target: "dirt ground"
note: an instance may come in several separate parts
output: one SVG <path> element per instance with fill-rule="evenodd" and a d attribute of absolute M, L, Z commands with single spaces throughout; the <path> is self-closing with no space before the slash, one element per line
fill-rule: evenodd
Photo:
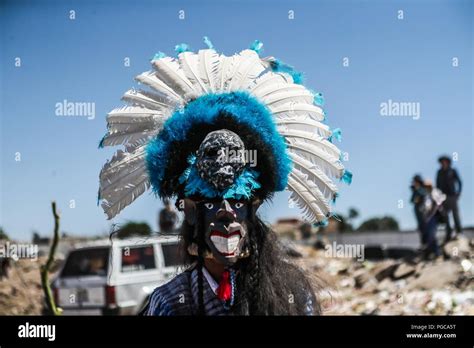
<path fill-rule="evenodd" d="M 43 294 L 40 278 L 40 265 L 46 261 L 42 258 L 35 261 L 30 259 L 21 259 L 16 262 L 12 262 L 9 270 L 8 277 L 0 280 L 0 315 L 40 315 L 42 310 Z"/>

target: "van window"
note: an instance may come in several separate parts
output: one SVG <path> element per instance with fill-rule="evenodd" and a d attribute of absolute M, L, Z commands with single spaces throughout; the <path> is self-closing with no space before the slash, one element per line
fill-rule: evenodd
<path fill-rule="evenodd" d="M 147 246 L 133 247 L 126 247 L 122 248 L 122 259 L 121 272 L 130 272 L 154 269 L 156 268 L 154 250 L 152 244 Z"/>
<path fill-rule="evenodd" d="M 181 256 L 179 252 L 178 244 L 174 243 L 170 243 L 166 244 L 162 244 L 162 249 L 164 260 L 164 265 L 165 267 L 182 265 L 183 261 Z"/>
<path fill-rule="evenodd" d="M 61 277 L 66 277 L 89 276 L 98 275 L 103 276 L 107 275 L 107 271 L 109 259 L 109 247 L 102 247 L 100 248 L 82 249 L 71 251 L 67 259 L 64 267 L 61 273 Z"/>

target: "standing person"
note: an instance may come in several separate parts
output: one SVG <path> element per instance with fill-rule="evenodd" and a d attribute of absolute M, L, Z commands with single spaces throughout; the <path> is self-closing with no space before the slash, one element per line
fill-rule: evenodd
<path fill-rule="evenodd" d="M 413 177 L 411 187 L 412 193 L 411 200 L 412 204 L 413 202 L 415 215 L 417 222 L 417 226 L 420 236 L 420 240 L 423 248 L 425 244 L 423 230 L 423 220 L 422 213 L 424 201 L 425 200 L 426 190 L 424 186 L 423 180 L 421 176 L 417 174 Z"/>
<path fill-rule="evenodd" d="M 425 258 L 429 258 L 433 253 L 435 257 L 440 255 L 436 234 L 441 208 L 442 210 L 442 205 L 446 198 L 446 195 L 442 193 L 439 189 L 433 187 L 431 180 L 425 180 L 424 187 L 426 193 L 424 196 L 423 202 L 421 206 L 422 230 L 423 238 L 425 246 L 423 250 Z"/>
<path fill-rule="evenodd" d="M 456 233 L 460 234 L 462 230 L 459 214 L 458 203 L 462 188 L 462 183 L 456 170 L 451 167 L 451 159 L 447 156 L 441 156 L 438 160 L 441 166 L 437 173 L 436 186 L 447 196 L 443 206 L 443 209 L 446 226 L 446 233 L 445 242 L 449 241 L 452 236 L 452 229 L 449 214 L 452 212 Z"/>
<path fill-rule="evenodd" d="M 0 280 L 2 280 L 5 276 L 5 278 L 9 278 L 8 277 L 9 270 L 11 266 L 11 262 L 10 258 L 4 257 L 6 258 L 0 258 Z"/>
<path fill-rule="evenodd" d="M 178 222 L 178 216 L 173 207 L 169 199 L 167 198 L 163 200 L 164 204 L 164 208 L 160 211 L 158 224 L 160 229 L 160 232 L 165 233 L 169 233 L 173 231 L 177 222 Z"/>
<path fill-rule="evenodd" d="M 349 183 L 352 177 L 340 160 L 341 151 L 331 142 L 333 131 L 321 122 L 325 118 L 322 108 L 314 103 L 316 96 L 299 83 L 302 78 L 291 67 L 272 57 L 260 58 L 261 43 L 257 40 L 252 47 L 230 57 L 218 54 L 212 47 L 193 54 L 185 45 L 177 45 L 178 58 L 166 57 L 161 52 L 151 61 L 156 70 L 136 77 L 161 93 L 138 92 L 125 98 L 133 106 L 108 115 L 108 127 L 114 129 L 119 114 L 137 125 L 126 129 L 135 136 L 126 137 L 125 147 L 132 152 L 123 156 L 121 152 L 105 165 L 101 173 L 100 199 L 106 213 L 112 218 L 150 186 L 160 198 L 176 198 L 184 214 L 181 249 L 188 268 L 167 283 L 155 289 L 142 313 L 148 315 L 310 315 L 322 313 L 311 279 L 285 255 L 274 231 L 259 218 L 258 208 L 276 192 L 288 189 L 292 198 L 306 215 L 306 220 L 315 224 L 325 224 L 331 215 L 331 203 L 337 196 L 337 187 L 333 181 L 339 179 Z M 229 337 L 240 334 L 238 327 L 228 327 Z M 110 140 L 115 133 L 109 132 L 102 144 L 116 144 Z M 253 152 L 258 158 L 253 164 L 248 159 Z M 213 335 L 211 326 L 208 335 Z"/>

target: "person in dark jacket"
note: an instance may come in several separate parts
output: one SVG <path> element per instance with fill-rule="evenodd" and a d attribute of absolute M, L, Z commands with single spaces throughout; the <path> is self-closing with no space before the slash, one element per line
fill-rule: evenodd
<path fill-rule="evenodd" d="M 169 233 L 173 231 L 178 221 L 178 216 L 171 203 L 169 199 L 164 199 L 164 208 L 160 211 L 158 225 L 159 223 L 160 232 L 165 233 Z"/>
<path fill-rule="evenodd" d="M 424 185 L 424 181 L 420 175 L 415 175 L 412 180 L 411 186 L 410 186 L 412 193 L 411 199 L 411 203 L 413 203 L 414 207 L 414 211 L 417 222 L 417 227 L 420 234 L 420 238 L 422 246 L 426 244 L 423 231 L 424 226 L 423 225 L 422 208 L 425 200 L 426 192 Z"/>
<path fill-rule="evenodd" d="M 452 212 L 456 233 L 461 233 L 461 224 L 459 215 L 458 202 L 462 188 L 462 183 L 456 170 L 451 167 L 451 159 L 447 156 L 441 156 L 438 160 L 441 166 L 437 173 L 436 185 L 447 197 L 443 205 L 443 209 L 446 226 L 446 235 L 445 242 L 449 241 L 452 237 L 452 229 L 449 214 Z"/>

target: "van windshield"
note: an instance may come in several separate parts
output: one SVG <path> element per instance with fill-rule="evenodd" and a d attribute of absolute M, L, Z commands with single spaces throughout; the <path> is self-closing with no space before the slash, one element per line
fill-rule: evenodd
<path fill-rule="evenodd" d="M 70 253 L 60 276 L 65 277 L 89 276 L 98 275 L 103 276 L 107 275 L 107 271 L 109 259 L 109 255 L 110 247 L 103 247 L 99 248 L 83 249 L 73 251 Z"/>

